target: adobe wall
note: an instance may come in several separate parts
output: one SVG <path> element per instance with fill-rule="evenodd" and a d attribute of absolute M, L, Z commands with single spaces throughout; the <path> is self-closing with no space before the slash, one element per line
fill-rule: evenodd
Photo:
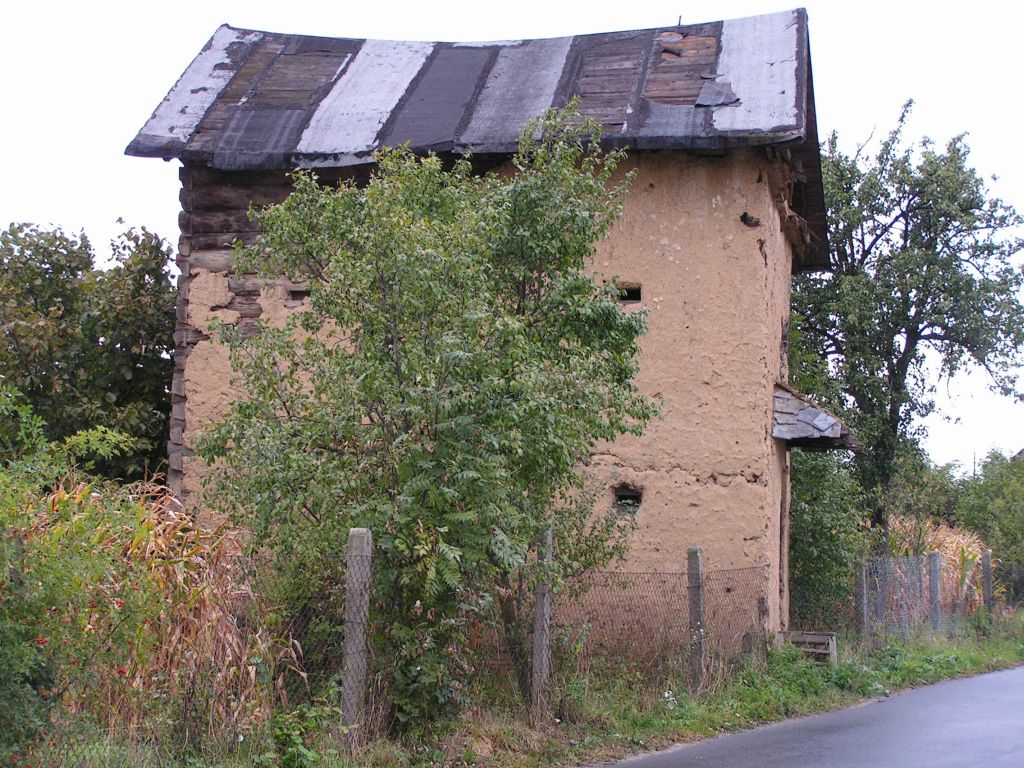
<path fill-rule="evenodd" d="M 773 383 L 785 379 L 783 335 L 788 314 L 791 250 L 781 227 L 770 176 L 775 164 L 763 150 L 742 150 L 715 157 L 665 152 L 634 155 L 627 163 L 639 171 L 621 221 L 598 248 L 593 267 L 595 273 L 642 285 L 642 307 L 649 308 L 649 334 L 643 338 L 639 387 L 662 400 L 662 415 L 641 438 L 625 437 L 596 451 L 590 468 L 609 488 L 603 503 L 612 505 L 612 486 L 625 482 L 643 490 L 631 554 L 622 568 L 629 571 L 684 571 L 687 546 L 702 546 L 707 569 L 768 567 L 767 582 L 756 585 L 766 604 L 766 628 L 778 628 L 786 614 L 783 543 L 788 497 L 788 457 L 784 446 L 770 437 Z M 250 199 L 261 205 L 285 198 L 289 185 L 284 172 L 225 174 L 186 166 L 182 172 L 181 298 L 179 303 L 170 460 L 172 486 L 194 499 L 205 468 L 192 454 L 201 429 L 224 413 L 233 395 L 226 351 L 209 337 L 212 318 L 251 326 L 257 319 L 283 315 L 302 303 L 301 293 L 286 285 L 232 277 L 229 241 L 251 241 L 257 236 L 245 213 Z"/>
<path fill-rule="evenodd" d="M 776 212 L 775 193 L 768 182 L 771 163 L 763 152 L 750 150 L 713 158 L 670 154 L 638 155 L 628 163 L 639 172 L 621 221 L 598 249 L 594 271 L 642 286 L 642 306 L 649 309 L 649 333 L 641 339 L 640 388 L 661 398 L 662 418 L 652 423 L 642 438 L 627 436 L 593 455 L 591 466 L 609 488 L 604 503 L 613 504 L 612 486 L 622 482 L 642 489 L 644 497 L 637 513 L 638 528 L 624 570 L 684 571 L 687 547 L 702 546 L 707 570 L 768 565 L 768 583 L 763 585 L 770 627 L 780 627 L 785 611 L 781 525 L 788 510 L 788 456 L 784 445 L 770 437 L 773 384 L 786 378 L 783 338 L 788 317 L 792 253 Z"/>

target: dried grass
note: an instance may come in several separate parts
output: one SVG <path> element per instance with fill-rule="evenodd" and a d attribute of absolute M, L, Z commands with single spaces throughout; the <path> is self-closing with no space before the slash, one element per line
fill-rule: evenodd
<path fill-rule="evenodd" d="M 963 615 L 971 614 L 983 601 L 982 590 L 981 557 L 986 548 L 980 536 L 974 531 L 929 519 L 923 520 L 893 515 L 889 520 L 890 532 L 890 553 L 899 556 L 925 555 L 936 550 L 942 557 L 941 591 L 944 610 L 951 610 Z"/>
<path fill-rule="evenodd" d="M 155 604 L 130 651 L 130 665 L 119 668 L 82 659 L 92 677 L 87 689 L 65 691 L 64 702 L 68 714 L 88 712 L 109 732 L 152 733 L 155 723 L 162 723 L 179 742 L 190 743 L 200 735 L 207 740 L 234 740 L 258 729 L 270 717 L 273 705 L 283 702 L 284 677 L 291 672 L 301 675 L 296 643 L 271 638 L 260 623 L 261 601 L 250 585 L 250 564 L 244 552 L 242 532 L 225 524 L 206 528 L 162 484 L 142 483 L 126 488 L 127 498 L 120 503 L 139 512 L 136 519 L 98 533 L 95 546 L 116 553 L 147 582 L 139 586 L 154 596 Z M 88 485 L 72 480 L 56 490 L 50 506 L 70 498 L 80 505 L 104 502 Z M 113 583 L 99 587 L 113 595 L 127 586 Z M 47 525 L 44 514 L 36 525 Z"/>

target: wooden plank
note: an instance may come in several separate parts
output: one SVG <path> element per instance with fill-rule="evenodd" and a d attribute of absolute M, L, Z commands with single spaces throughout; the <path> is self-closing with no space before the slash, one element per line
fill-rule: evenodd
<path fill-rule="evenodd" d="M 259 232 L 248 231 L 244 232 L 200 233 L 192 236 L 192 248 L 199 250 L 220 250 L 232 247 L 236 241 L 246 245 L 254 244 L 259 238 Z"/>
<path fill-rule="evenodd" d="M 259 294 L 267 281 L 261 278 L 248 277 L 250 278 L 229 278 L 228 283 L 228 290 L 232 293 L 236 294 L 245 293 Z"/>
<path fill-rule="evenodd" d="M 203 211 L 196 211 L 190 214 L 191 235 L 209 233 L 236 232 L 260 232 L 259 226 L 249 219 L 248 210 Z"/>
<path fill-rule="evenodd" d="M 214 250 L 210 251 L 200 251 L 192 254 L 191 263 L 192 267 L 206 270 L 210 272 L 231 272 L 234 266 L 233 255 L 233 251 L 229 250 Z"/>
<path fill-rule="evenodd" d="M 279 203 L 285 199 L 291 191 L 291 185 L 235 185 L 210 183 L 191 190 L 182 189 L 179 198 L 184 209 L 192 211 L 200 210 L 209 211 L 236 210 L 247 210 L 250 204 L 260 208 Z"/>

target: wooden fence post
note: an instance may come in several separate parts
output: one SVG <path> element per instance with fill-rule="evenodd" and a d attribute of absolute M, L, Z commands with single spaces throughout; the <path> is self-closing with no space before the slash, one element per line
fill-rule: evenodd
<path fill-rule="evenodd" d="M 928 556 L 929 584 L 929 599 L 931 624 L 933 631 L 938 632 L 941 627 L 941 554 L 937 551 L 932 551 Z"/>
<path fill-rule="evenodd" d="M 532 656 L 532 668 L 530 692 L 531 696 L 531 710 L 534 718 L 539 720 L 543 715 L 546 708 L 545 694 L 550 672 L 550 629 L 551 605 L 549 584 L 546 577 L 538 583 L 535 596 Z M 540 556 L 543 562 L 550 563 L 553 557 L 553 532 L 550 525 L 545 534 L 544 549 Z"/>
<path fill-rule="evenodd" d="M 888 619 L 887 614 L 889 601 L 890 581 L 892 566 L 892 557 L 887 555 L 876 559 L 877 576 L 876 581 L 877 591 L 875 603 L 875 623 L 882 628 L 882 633 L 888 633 Z"/>
<path fill-rule="evenodd" d="M 983 594 L 984 604 L 990 615 L 993 611 L 995 606 L 994 599 L 993 584 L 992 561 L 992 555 L 991 550 L 987 549 L 982 552 L 982 570 Z"/>
<path fill-rule="evenodd" d="M 371 530 L 363 528 L 352 528 L 349 532 L 346 559 L 346 580 L 343 653 L 342 662 L 342 725 L 349 729 L 348 736 L 349 745 L 353 746 L 361 740 L 364 722 L 368 668 L 367 640 L 370 596 L 372 584 L 371 568 L 373 543 Z"/>
<path fill-rule="evenodd" d="M 701 547 L 691 547 L 687 551 L 688 597 L 689 627 L 691 640 L 689 656 L 691 684 L 695 690 L 699 687 L 704 673 L 706 646 L 704 588 L 704 567 Z"/>
<path fill-rule="evenodd" d="M 862 562 L 859 567 L 857 574 L 856 597 L 858 622 L 861 639 L 865 639 L 870 636 L 871 628 L 871 621 L 868 594 L 868 567 L 866 562 Z"/>

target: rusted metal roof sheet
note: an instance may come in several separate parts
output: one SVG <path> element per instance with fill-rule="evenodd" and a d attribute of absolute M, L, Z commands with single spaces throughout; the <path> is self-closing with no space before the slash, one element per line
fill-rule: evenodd
<path fill-rule="evenodd" d="M 823 211 L 805 10 L 798 10 L 697 25 L 547 39 L 472 43 L 418 42 L 320 38 L 220 27 L 126 150 L 131 155 L 179 159 L 227 170 L 349 166 L 371 162 L 374 150 L 407 143 L 416 151 L 493 154 L 514 152 L 521 126 L 544 110 L 579 96 L 582 110 L 605 125 L 605 145 L 639 150 L 682 149 L 715 151 L 744 146 L 791 145 L 808 173 L 812 226 L 816 207 Z"/>

